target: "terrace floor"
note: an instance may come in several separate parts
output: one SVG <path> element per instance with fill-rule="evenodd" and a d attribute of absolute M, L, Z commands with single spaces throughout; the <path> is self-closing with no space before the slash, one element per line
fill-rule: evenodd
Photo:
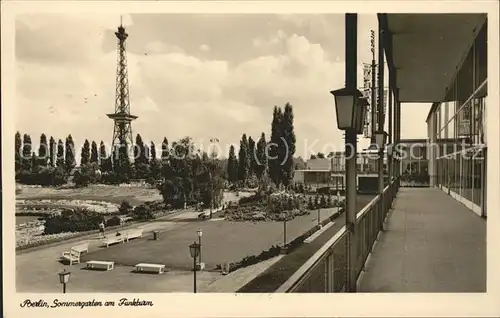
<path fill-rule="evenodd" d="M 358 281 L 358 292 L 486 292 L 487 268 L 486 220 L 478 216 L 464 205 L 437 188 L 401 188 L 386 224 L 385 231 L 381 233 L 363 272 Z"/>

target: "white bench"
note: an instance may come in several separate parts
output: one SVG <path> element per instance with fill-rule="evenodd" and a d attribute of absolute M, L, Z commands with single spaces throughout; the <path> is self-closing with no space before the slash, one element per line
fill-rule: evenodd
<path fill-rule="evenodd" d="M 106 238 L 101 243 L 107 247 L 110 245 L 118 243 L 123 243 L 125 239 L 123 235 L 119 236 L 113 236 Z"/>
<path fill-rule="evenodd" d="M 64 251 L 61 256 L 61 258 L 68 261 L 70 266 L 74 264 L 72 263 L 79 264 L 80 262 L 80 252 L 71 248 L 70 251 Z"/>
<path fill-rule="evenodd" d="M 88 253 L 89 243 L 87 242 L 80 244 L 72 247 L 71 249 L 72 249 L 81 253 L 85 252 Z"/>
<path fill-rule="evenodd" d="M 114 262 L 102 261 L 87 261 L 86 264 L 87 269 L 102 269 L 107 270 L 105 271 L 112 270 L 114 267 Z"/>
<path fill-rule="evenodd" d="M 131 239 L 138 238 L 142 238 L 143 234 L 143 229 L 136 229 L 134 230 L 128 231 L 124 234 L 126 242 L 127 241 L 129 241 Z"/>
<path fill-rule="evenodd" d="M 156 272 L 159 274 L 165 273 L 164 272 L 165 265 L 158 264 L 140 263 L 135 265 L 137 273 L 138 272 Z"/>

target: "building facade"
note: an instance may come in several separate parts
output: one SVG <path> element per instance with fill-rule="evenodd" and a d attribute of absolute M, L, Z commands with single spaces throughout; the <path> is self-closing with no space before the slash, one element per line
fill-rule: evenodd
<path fill-rule="evenodd" d="M 487 151 L 486 119 L 487 89 L 487 21 L 485 16 L 484 22 L 477 30 L 476 35 L 457 70 L 453 80 L 448 87 L 445 99 L 441 102 L 433 103 L 427 119 L 430 158 L 429 167 L 431 185 L 439 187 L 464 204 L 479 215 L 486 217 L 486 189 L 487 169 L 486 165 Z"/>

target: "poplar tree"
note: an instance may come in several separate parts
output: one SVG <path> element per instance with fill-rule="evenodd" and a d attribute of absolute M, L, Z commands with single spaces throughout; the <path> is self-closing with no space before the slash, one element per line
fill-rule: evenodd
<path fill-rule="evenodd" d="M 231 145 L 229 151 L 227 163 L 227 172 L 228 180 L 233 183 L 237 181 L 238 179 L 238 160 L 236 157 L 234 145 Z"/>
<path fill-rule="evenodd" d="M 91 146 L 91 152 L 90 159 L 90 163 L 94 163 L 99 164 L 99 155 L 96 142 L 94 141 L 92 141 Z"/>
<path fill-rule="evenodd" d="M 81 155 L 80 166 L 82 166 L 87 165 L 90 161 L 90 145 L 88 140 L 86 138 L 82 147 L 81 151 Z"/>

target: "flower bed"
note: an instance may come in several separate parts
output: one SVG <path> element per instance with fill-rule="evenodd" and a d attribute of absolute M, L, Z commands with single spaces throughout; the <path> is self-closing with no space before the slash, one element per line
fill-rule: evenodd
<path fill-rule="evenodd" d="M 54 199 L 45 199 L 37 200 L 16 200 L 16 206 L 20 208 L 36 210 L 43 210 L 59 208 L 84 208 L 90 211 L 105 214 L 115 213 L 118 212 L 118 206 L 115 204 L 107 202 L 88 200 L 76 200 Z"/>

